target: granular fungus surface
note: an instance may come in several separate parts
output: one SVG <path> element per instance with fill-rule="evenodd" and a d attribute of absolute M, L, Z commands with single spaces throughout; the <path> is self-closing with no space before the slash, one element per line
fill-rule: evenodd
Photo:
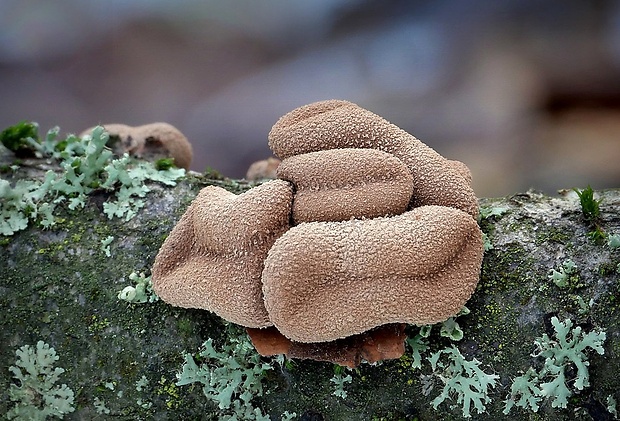
<path fill-rule="evenodd" d="M 471 187 L 471 174 L 464 163 L 446 159 L 407 132 L 349 101 L 331 100 L 305 105 L 281 117 L 269 133 L 269 145 L 281 162 L 276 171 L 277 178 L 238 196 L 211 187 L 203 189 L 160 249 L 153 268 L 153 286 L 163 300 L 177 306 L 207 309 L 230 321 L 246 327 L 259 352 L 269 355 L 283 352 L 294 357 L 333 361 L 355 367 L 360 361 L 399 357 L 404 352 L 402 328 L 405 324 L 432 324 L 454 316 L 471 296 L 478 282 L 483 254 L 482 234 L 477 224 L 478 203 Z"/>

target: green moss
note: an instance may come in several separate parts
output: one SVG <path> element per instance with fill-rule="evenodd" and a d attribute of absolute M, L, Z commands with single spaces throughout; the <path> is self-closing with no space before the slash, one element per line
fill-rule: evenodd
<path fill-rule="evenodd" d="M 15 125 L 7 128 L 0 133 L 0 141 L 5 147 L 13 152 L 17 157 L 33 156 L 35 150 L 31 143 L 27 140 L 30 139 L 35 142 L 38 142 L 38 124 L 26 121 L 21 121 Z"/>
<path fill-rule="evenodd" d="M 100 333 L 104 330 L 110 326 L 110 321 L 106 318 L 102 318 L 97 315 L 92 315 L 87 323 L 87 327 L 88 331 L 94 334 Z"/>
<path fill-rule="evenodd" d="M 481 293 L 488 293 L 499 290 L 512 290 L 517 285 L 521 285 L 530 278 L 534 261 L 533 257 L 525 250 L 523 246 L 517 243 L 512 243 L 504 246 L 500 249 L 495 248 L 485 253 L 482 268 L 480 280 L 477 287 L 477 291 Z"/>
<path fill-rule="evenodd" d="M 608 261 L 610 262 L 606 262 L 599 265 L 598 270 L 599 275 L 604 276 L 610 276 L 616 274 L 617 274 L 618 265 L 620 264 L 614 261 Z"/>
<path fill-rule="evenodd" d="M 159 171 L 163 171 L 168 170 L 174 167 L 175 167 L 174 162 L 174 158 L 162 158 L 157 160 L 156 160 L 154 164 L 155 168 Z"/>
<path fill-rule="evenodd" d="M 565 245 L 569 245 L 572 238 L 572 234 L 562 227 L 553 226 L 551 227 L 546 227 L 542 229 L 538 232 L 536 236 L 535 243 L 538 246 L 545 244 L 553 243 Z"/>
<path fill-rule="evenodd" d="M 602 199 L 596 200 L 594 197 L 594 192 L 592 188 L 588 185 L 585 189 L 581 190 L 575 189 L 574 190 L 577 194 L 580 200 L 581 207 L 583 215 L 587 222 L 595 223 L 600 217 L 600 204 L 602 201 Z"/>
<path fill-rule="evenodd" d="M 594 190 L 588 185 L 584 190 L 573 189 L 579 197 L 583 216 L 587 224 L 590 226 L 591 230 L 588 234 L 588 236 L 597 242 L 602 242 L 607 236 L 601 225 L 600 208 L 601 199 L 596 200 L 594 197 Z"/>
<path fill-rule="evenodd" d="M 206 178 L 214 180 L 225 180 L 225 178 L 220 172 L 213 168 L 209 166 L 207 166 L 204 171 L 202 175 Z"/>
<path fill-rule="evenodd" d="M 190 337 L 193 333 L 194 335 L 194 325 L 193 321 L 185 317 L 183 317 L 178 320 L 177 324 L 177 328 L 179 332 L 180 335 L 184 337 Z"/>
<path fill-rule="evenodd" d="M 156 394 L 161 397 L 165 400 L 165 404 L 168 409 L 178 409 L 183 402 L 179 389 L 174 380 L 169 380 L 162 376 L 156 386 L 155 391 Z"/>

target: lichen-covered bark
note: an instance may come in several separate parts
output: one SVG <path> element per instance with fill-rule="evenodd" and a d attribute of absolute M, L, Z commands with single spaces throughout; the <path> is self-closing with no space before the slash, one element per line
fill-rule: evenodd
<path fill-rule="evenodd" d="M 131 272 L 148 272 L 159 247 L 198 190 L 208 184 L 219 184 L 237 193 L 248 188 L 247 184 L 192 175 L 173 188 L 157 188 L 148 196 L 145 208 L 132 221 L 107 220 L 100 207 L 104 197 L 90 196 L 87 208 L 76 212 L 66 211 L 53 230 L 30 228 L 0 242 L 0 354 L 1 414 L 11 407 L 7 391 L 12 380 L 8 368 L 16 362 L 15 349 L 42 340 L 53 346 L 60 357 L 57 366 L 67 369 L 60 379 L 76 392 L 76 410 L 65 419 L 217 419 L 217 407 L 203 395 L 200 386 L 175 386 L 176 374 L 183 364 L 182 352 L 195 353 L 208 337 L 222 343 L 225 330 L 219 317 L 204 311 L 174 308 L 161 301 L 132 305 L 118 299 L 116 293 L 128 285 Z M 485 255 L 480 283 L 468 306 L 472 313 L 457 318 L 465 337 L 455 343 L 464 356 L 477 359 L 485 372 L 500 375 L 500 380 L 489 396 L 493 399 L 482 416 L 472 411 L 473 419 L 488 420 L 511 419 L 612 419 L 606 408 L 609 395 L 620 401 L 620 251 L 589 239 L 577 196 L 573 191 L 553 198 L 529 191 L 506 198 L 481 200 L 481 206 L 506 209 L 503 214 L 485 219 L 480 224 L 494 246 Z M 296 412 L 299 419 L 353 420 L 462 419 L 461 407 L 449 408 L 457 402 L 445 402 L 435 411 L 430 402 L 439 394 L 440 382 L 426 397 L 422 392 L 423 376 L 432 373 L 427 360 L 421 369 L 411 369 L 410 356 L 375 366 L 364 365 L 350 373 L 353 379 L 345 399 L 333 395 L 333 364 L 296 360 L 292 366 L 267 372 L 264 396 L 254 402 L 276 421 L 284 411 Z M 571 398 L 568 409 L 556 409 L 545 403 L 536 414 L 513 408 L 509 416 L 501 414 L 512 379 L 539 362 L 530 355 L 534 350 L 534 340 L 544 333 L 553 334 L 548 320 L 554 315 L 582 326 L 585 332 L 597 328 L 606 330 L 605 355 L 590 354 L 590 386 Z M 620 233 L 620 190 L 600 192 L 602 228 L 609 233 Z M 576 263 L 578 277 L 570 288 L 560 288 L 547 278 L 551 269 L 557 269 L 567 258 Z M 434 331 L 430 339 L 431 352 L 452 345 Z M 97 414 L 94 404 L 95 398 L 104 402 L 110 414 Z M 111 236 L 115 238 L 110 245 L 110 257 L 102 250 L 101 241 Z M 138 391 L 135 385 L 145 375 L 149 385 Z M 569 367 L 567 378 L 574 376 Z"/>

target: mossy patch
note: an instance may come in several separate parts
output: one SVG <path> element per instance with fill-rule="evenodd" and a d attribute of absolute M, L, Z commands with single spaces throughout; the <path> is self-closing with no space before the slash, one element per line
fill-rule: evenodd
<path fill-rule="evenodd" d="M 535 238 L 535 244 L 538 246 L 545 244 L 559 244 L 567 246 L 570 246 L 570 242 L 574 234 L 565 227 L 552 226 L 544 228 L 538 232 Z"/>
<path fill-rule="evenodd" d="M 516 285 L 521 285 L 525 281 L 531 278 L 534 260 L 530 253 L 525 249 L 523 245 L 517 242 L 513 242 L 504 246 L 487 251 L 484 256 L 481 275 L 477 288 L 477 292 L 490 292 L 500 290 L 510 290 L 514 289 Z"/>

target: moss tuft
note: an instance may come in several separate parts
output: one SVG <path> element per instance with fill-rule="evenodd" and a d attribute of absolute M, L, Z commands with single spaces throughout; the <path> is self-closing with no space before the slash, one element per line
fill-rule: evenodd
<path fill-rule="evenodd" d="M 38 142 L 38 126 L 36 123 L 25 121 L 21 121 L 15 125 L 7 128 L 0 133 L 0 141 L 5 147 L 13 152 L 16 157 L 25 157 L 34 156 L 35 149 L 31 142 Z"/>

